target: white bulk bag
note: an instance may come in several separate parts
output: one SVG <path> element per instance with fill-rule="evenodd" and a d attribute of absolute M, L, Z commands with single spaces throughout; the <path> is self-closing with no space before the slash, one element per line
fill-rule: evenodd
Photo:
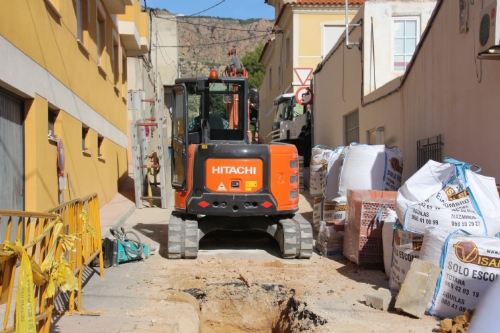
<path fill-rule="evenodd" d="M 331 221 L 336 219 L 334 217 L 336 202 L 332 201 L 327 201 L 325 198 L 323 201 L 323 205 L 322 220 L 325 221 Z"/>
<path fill-rule="evenodd" d="M 343 160 L 339 178 L 339 195 L 345 196 L 348 189 L 375 190 L 384 190 L 384 177 L 386 172 L 385 168 L 386 164 L 385 145 L 365 145 L 351 144 Z"/>
<path fill-rule="evenodd" d="M 470 170 L 470 165 L 451 159 L 445 159 L 445 163 L 440 163 L 430 160 L 408 180 L 398 191 L 396 202 L 396 209 L 399 219 L 405 230 L 419 233 L 423 233 L 427 226 L 435 226 L 450 231 L 462 229 L 475 235 L 493 235 L 500 231 L 500 200 L 498 196 L 494 178 L 479 175 Z"/>
<path fill-rule="evenodd" d="M 331 149 L 325 146 L 321 145 L 317 145 L 312 149 L 310 165 L 310 180 L 309 193 L 312 195 L 322 195 L 324 190 L 325 184 L 326 165 L 332 151 Z"/>
<path fill-rule="evenodd" d="M 402 175 L 403 169 L 403 156 L 400 150 L 395 146 L 385 149 L 386 159 L 386 171 L 384 181 L 384 191 L 396 191 L 400 188 L 401 184 Z"/>
<path fill-rule="evenodd" d="M 418 259 L 420 255 L 420 251 L 423 241 L 423 235 L 402 230 L 401 227 L 394 231 L 393 252 L 392 256 L 391 273 L 389 284 L 390 291 L 399 291 L 411 266 L 411 264 L 414 258 Z"/>
<path fill-rule="evenodd" d="M 339 188 L 339 175 L 342 163 L 342 159 L 343 155 L 348 148 L 348 147 L 339 146 L 334 150 L 333 150 L 328 160 L 325 177 L 326 179 L 325 191 L 324 195 L 327 201 L 332 201 L 338 196 Z"/>
<path fill-rule="evenodd" d="M 320 223 L 323 219 L 323 198 L 321 197 L 316 197 L 315 199 L 314 197 L 313 208 L 313 228 L 315 232 L 319 232 Z"/>
<path fill-rule="evenodd" d="M 476 308 L 478 302 L 485 294 L 491 284 L 500 277 L 500 237 L 476 236 L 470 235 L 460 229 L 451 233 L 445 230 L 434 227 L 428 227 L 425 231 L 424 240 L 419 258 L 441 267 L 442 271 L 436 285 L 436 289 L 428 307 L 428 313 L 443 317 L 452 318 L 463 313 L 464 311 Z"/>
<path fill-rule="evenodd" d="M 387 277 L 390 277 L 391 273 L 391 269 L 393 248 L 394 226 L 397 222 L 397 217 L 395 211 L 391 210 L 392 209 L 387 209 L 387 216 L 384 222 L 382 229 L 383 254 L 384 260 L 384 267 Z"/>
<path fill-rule="evenodd" d="M 335 204 L 333 220 L 344 220 L 346 217 L 346 213 L 347 201 L 345 196 L 343 197 L 338 197 L 333 200 Z"/>

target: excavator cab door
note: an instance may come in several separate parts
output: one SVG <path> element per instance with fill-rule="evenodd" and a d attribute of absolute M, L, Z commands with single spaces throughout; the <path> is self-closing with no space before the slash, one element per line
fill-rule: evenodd
<path fill-rule="evenodd" d="M 187 191 L 187 186 L 186 182 L 187 176 L 187 161 L 188 153 L 187 130 L 187 97 L 185 85 L 176 85 L 173 90 L 172 103 L 172 140 L 171 144 L 173 153 L 171 157 L 172 187 L 179 190 Z"/>

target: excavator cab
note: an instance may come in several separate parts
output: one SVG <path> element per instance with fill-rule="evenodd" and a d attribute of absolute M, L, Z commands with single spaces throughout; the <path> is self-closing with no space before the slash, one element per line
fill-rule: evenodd
<path fill-rule="evenodd" d="M 309 258 L 312 254 L 312 231 L 310 223 L 298 214 L 299 168 L 296 146 L 284 144 L 263 145 L 250 143 L 248 81 L 246 77 L 233 76 L 220 78 L 212 72 L 209 77 L 187 78 L 177 79 L 173 90 L 172 135 L 172 186 L 174 190 L 174 211 L 169 221 L 168 233 L 168 258 L 197 258 L 199 240 L 211 230 L 260 230 L 268 233 L 278 241 L 282 255 L 286 258 Z"/>
<path fill-rule="evenodd" d="M 248 123 L 248 117 L 246 117 L 248 106 L 248 93 L 247 80 L 242 78 L 224 78 L 224 80 L 217 80 L 205 78 L 198 78 L 190 79 L 176 79 L 176 85 L 173 90 L 172 134 L 172 147 L 173 151 L 172 162 L 172 183 L 174 188 L 186 190 L 187 164 L 187 153 L 190 145 L 218 143 L 223 144 L 250 144 L 247 133 Z"/>

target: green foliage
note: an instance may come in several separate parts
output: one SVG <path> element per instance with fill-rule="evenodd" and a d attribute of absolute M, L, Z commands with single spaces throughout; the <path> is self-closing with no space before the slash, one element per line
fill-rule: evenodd
<path fill-rule="evenodd" d="M 223 101 L 223 95 L 210 95 L 210 102 L 214 113 L 217 114 L 227 120 L 227 106 Z"/>
<path fill-rule="evenodd" d="M 259 61 L 260 56 L 265 44 L 259 43 L 254 50 L 246 53 L 241 59 L 242 63 L 244 64 L 245 68 L 248 72 L 249 80 L 249 84 L 250 88 L 255 88 L 259 89 L 261 85 L 264 78 L 265 73 L 265 69 L 263 65 Z"/>

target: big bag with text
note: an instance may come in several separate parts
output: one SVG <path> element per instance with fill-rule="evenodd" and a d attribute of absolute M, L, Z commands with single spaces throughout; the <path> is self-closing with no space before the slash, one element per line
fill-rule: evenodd
<path fill-rule="evenodd" d="M 403 226 L 404 230 L 423 234 L 426 227 L 432 226 L 451 231 L 462 229 L 474 235 L 494 235 L 500 231 L 500 201 L 497 191 L 495 179 L 477 174 L 480 168 L 475 172 L 471 171 L 471 165 L 453 159 L 445 158 L 445 164 L 430 160 L 410 178 L 406 182 L 398 191 L 396 202 L 396 210 L 399 219 Z"/>

